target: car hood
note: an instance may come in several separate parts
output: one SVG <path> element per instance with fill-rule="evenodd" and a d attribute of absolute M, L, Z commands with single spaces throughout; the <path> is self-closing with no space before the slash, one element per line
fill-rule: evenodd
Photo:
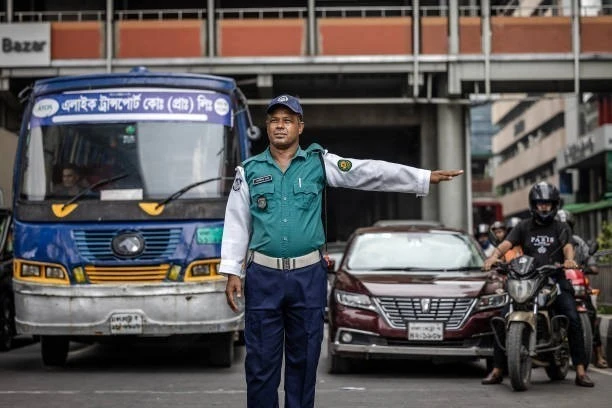
<path fill-rule="evenodd" d="M 361 282 L 370 293 L 375 296 L 410 297 L 477 297 L 489 282 L 487 272 L 478 272 L 462 273 L 448 272 L 440 274 L 428 274 L 407 272 L 395 273 L 383 273 L 379 272 L 365 273 L 361 272 L 357 274 L 351 273 L 352 277 Z"/>

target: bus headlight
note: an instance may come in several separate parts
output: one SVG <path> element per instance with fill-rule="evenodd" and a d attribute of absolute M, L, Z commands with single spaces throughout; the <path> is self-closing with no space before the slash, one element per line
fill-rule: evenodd
<path fill-rule="evenodd" d="M 41 267 L 40 265 L 30 264 L 22 264 L 21 271 L 21 276 L 24 277 L 40 277 L 41 275 Z"/>
<path fill-rule="evenodd" d="M 52 266 L 47 266 L 45 269 L 45 277 L 51 279 L 64 279 L 64 273 L 62 269 L 58 267 Z"/>
<path fill-rule="evenodd" d="M 219 259 L 209 259 L 207 260 L 199 260 L 192 263 L 188 265 L 184 280 L 185 282 L 194 281 L 202 281 L 217 280 L 224 279 L 223 276 L 218 274 L 218 269 L 220 261 Z"/>
<path fill-rule="evenodd" d="M 196 277 L 197 276 L 210 276 L 211 274 L 211 264 L 197 264 L 199 265 L 194 265 L 191 271 L 192 276 Z"/>

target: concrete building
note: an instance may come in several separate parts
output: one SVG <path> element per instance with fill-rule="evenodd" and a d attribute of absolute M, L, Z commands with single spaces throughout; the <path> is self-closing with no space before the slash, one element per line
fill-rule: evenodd
<path fill-rule="evenodd" d="M 534 183 L 544 180 L 559 186 L 559 178 L 555 169 L 557 153 L 563 149 L 566 143 L 565 111 L 567 103 L 564 97 L 544 97 L 540 99 L 522 99 L 522 95 L 516 95 L 517 100 L 494 103 L 492 111 L 492 122 L 500 128 L 493 138 L 492 149 L 498 163 L 494 170 L 493 185 L 503 206 L 504 216 L 526 216 L 528 209 L 527 199 L 529 190 Z"/>

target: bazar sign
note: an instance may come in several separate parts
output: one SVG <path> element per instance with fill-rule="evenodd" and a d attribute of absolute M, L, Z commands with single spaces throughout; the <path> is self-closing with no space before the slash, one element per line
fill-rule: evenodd
<path fill-rule="evenodd" d="M 17 67 L 46 66 L 50 65 L 50 23 L 15 23 L 13 24 L 0 24 L 0 67 Z"/>

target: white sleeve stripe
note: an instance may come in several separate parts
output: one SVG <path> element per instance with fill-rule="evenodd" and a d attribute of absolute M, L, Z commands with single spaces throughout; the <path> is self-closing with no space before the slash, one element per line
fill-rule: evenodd
<path fill-rule="evenodd" d="M 341 187 L 365 190 L 410 193 L 415 193 L 420 196 L 427 195 L 429 191 L 430 170 L 416 168 L 400 164 L 377 160 L 346 159 L 326 151 L 324 155 L 325 170 L 328 184 L 333 187 Z M 347 172 L 340 170 L 339 163 L 344 160 L 350 162 L 350 168 Z"/>
<path fill-rule="evenodd" d="M 242 167 L 237 167 L 235 179 L 240 179 L 237 191 L 233 186 L 228 198 L 228 202 L 226 208 L 223 234 L 221 250 L 221 261 L 218 273 L 240 275 L 247 251 L 250 237 L 251 225 L 251 217 L 249 208 L 250 204 L 250 198 L 248 186 L 245 179 L 244 170 Z"/>

